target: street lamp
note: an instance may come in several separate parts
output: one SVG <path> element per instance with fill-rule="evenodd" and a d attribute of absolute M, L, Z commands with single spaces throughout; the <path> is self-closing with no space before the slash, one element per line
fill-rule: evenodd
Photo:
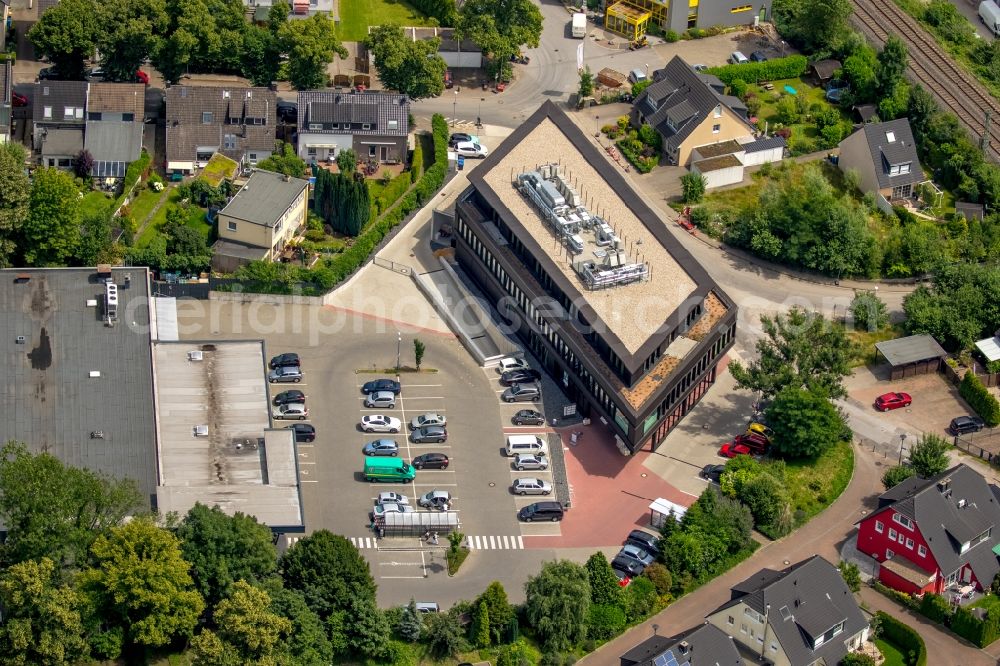
<path fill-rule="evenodd" d="M 646 78 L 648 81 L 649 77 L 649 65 L 647 62 L 645 65 L 645 70 Z"/>
<path fill-rule="evenodd" d="M 782 51 L 782 57 L 786 56 L 785 55 L 785 48 L 787 45 L 785 41 L 783 40 L 781 41 Z"/>
<path fill-rule="evenodd" d="M 397 376 L 400 370 L 400 365 L 401 343 L 401 332 L 397 331 L 397 350 L 396 371 Z"/>
<path fill-rule="evenodd" d="M 454 91 L 453 106 L 453 117 L 452 126 L 455 126 L 457 119 L 457 100 L 458 90 Z"/>
<path fill-rule="evenodd" d="M 902 459 L 904 443 L 907 436 L 905 432 L 900 435 L 900 444 L 899 457 L 897 465 L 902 465 Z"/>
<path fill-rule="evenodd" d="M 481 108 L 482 104 L 485 100 L 485 98 L 481 96 L 479 103 L 479 105 L 477 117 L 477 127 L 482 127 L 481 118 Z"/>
<path fill-rule="evenodd" d="M 600 134 L 600 122 L 599 115 L 595 113 L 595 137 L 599 142 Z"/>

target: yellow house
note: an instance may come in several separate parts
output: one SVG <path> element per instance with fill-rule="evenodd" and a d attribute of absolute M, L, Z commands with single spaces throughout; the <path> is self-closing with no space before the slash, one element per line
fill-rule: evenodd
<path fill-rule="evenodd" d="M 218 241 L 215 254 L 241 258 L 245 260 L 254 259 L 273 260 L 277 258 L 288 241 L 293 238 L 297 230 L 305 226 L 307 217 L 308 191 L 309 182 L 305 180 L 267 171 L 255 170 L 246 183 L 218 214 Z"/>

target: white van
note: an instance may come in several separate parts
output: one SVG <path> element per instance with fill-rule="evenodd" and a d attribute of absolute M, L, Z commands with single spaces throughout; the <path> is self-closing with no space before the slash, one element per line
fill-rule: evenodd
<path fill-rule="evenodd" d="M 735 51 L 730 54 L 729 61 L 732 64 L 745 64 L 750 62 L 748 58 L 740 51 Z"/>
<path fill-rule="evenodd" d="M 643 70 L 638 68 L 630 71 L 628 76 L 628 80 L 633 84 L 641 82 L 646 80 L 646 76 Z"/>
<path fill-rule="evenodd" d="M 547 454 L 547 444 L 542 438 L 535 435 L 511 435 L 507 437 L 506 454 L 509 458 L 518 454 Z"/>

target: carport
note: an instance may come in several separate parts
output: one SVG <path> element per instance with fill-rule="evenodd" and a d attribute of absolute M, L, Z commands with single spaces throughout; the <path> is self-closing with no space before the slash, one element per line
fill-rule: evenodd
<path fill-rule="evenodd" d="M 941 361 L 948 355 L 932 336 L 924 334 L 905 337 L 876 343 L 876 362 L 879 354 L 890 364 L 890 378 L 894 380 L 938 371 Z"/>

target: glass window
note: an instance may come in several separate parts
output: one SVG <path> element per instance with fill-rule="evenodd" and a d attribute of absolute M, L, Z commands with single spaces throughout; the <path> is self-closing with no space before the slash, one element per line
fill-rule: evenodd
<path fill-rule="evenodd" d="M 897 531 L 894 529 L 890 528 L 889 533 L 889 539 L 895 541 L 897 538 Z"/>
<path fill-rule="evenodd" d="M 727 620 L 727 624 L 730 625 L 734 625 L 734 617 L 732 616 L 728 616 Z"/>
<path fill-rule="evenodd" d="M 905 543 L 906 548 L 910 549 L 912 550 L 914 546 L 914 541 L 910 538 L 906 538 Z"/>
<path fill-rule="evenodd" d="M 202 124 L 211 124 L 213 121 L 213 112 L 202 112 Z"/>
<path fill-rule="evenodd" d="M 880 521 L 876 520 L 875 523 L 875 531 L 878 533 L 883 533 L 884 531 L 884 524 Z"/>
<path fill-rule="evenodd" d="M 228 221 L 228 222 L 227 226 L 229 231 L 235 232 L 237 229 L 237 223 L 234 221 Z"/>
<path fill-rule="evenodd" d="M 926 556 L 927 552 L 926 548 L 922 545 L 918 545 L 918 552 L 919 556 L 924 557 Z"/>

